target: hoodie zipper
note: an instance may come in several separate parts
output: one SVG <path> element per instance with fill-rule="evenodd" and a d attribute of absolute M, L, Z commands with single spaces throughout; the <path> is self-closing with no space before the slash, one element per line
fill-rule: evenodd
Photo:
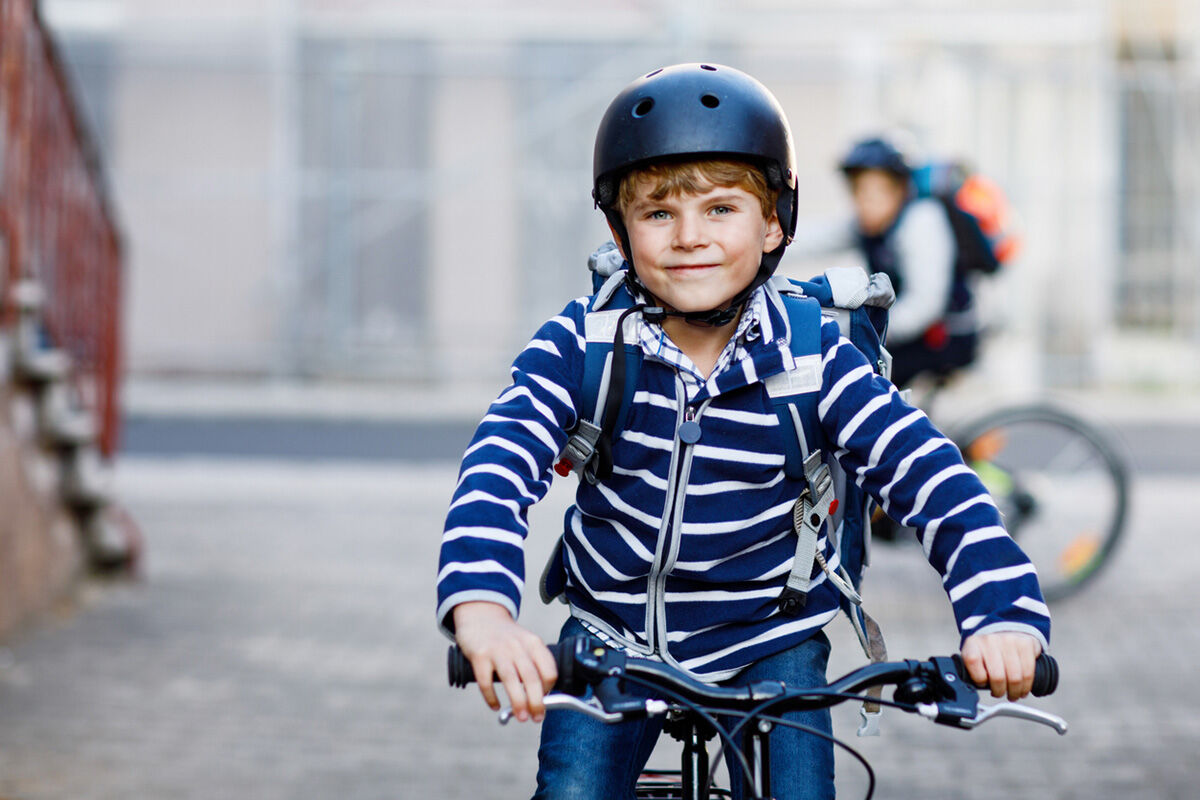
<path fill-rule="evenodd" d="M 682 534 L 681 528 L 694 442 L 690 443 L 680 439 L 679 430 L 685 422 L 696 422 L 708 401 L 703 401 L 698 407 L 687 400 L 686 388 L 681 378 L 677 378 L 677 387 L 683 399 L 682 418 L 675 433 L 671 469 L 671 477 L 667 487 L 667 494 L 653 567 L 648 577 L 646 626 L 647 642 L 651 653 L 667 659 L 667 649 L 665 619 L 665 589 L 666 577 L 676 562 Z M 660 636 L 659 625 L 663 628 Z"/>

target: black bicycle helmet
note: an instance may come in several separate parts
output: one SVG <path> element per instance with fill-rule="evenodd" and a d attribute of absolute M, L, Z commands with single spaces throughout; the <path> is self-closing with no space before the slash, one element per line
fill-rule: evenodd
<path fill-rule="evenodd" d="M 763 170 L 770 188 L 780 190 L 776 208 L 784 239 L 776 249 L 764 254 L 755 280 L 724 309 L 682 315 L 699 322 L 718 320 L 736 310 L 751 291 L 771 277 L 796 229 L 797 185 L 791 130 L 779 101 L 759 82 L 741 71 L 726 66 L 692 63 L 675 65 L 656 70 L 631 83 L 611 102 L 600 123 L 595 143 L 593 169 L 593 198 L 621 239 L 625 253 L 630 254 L 628 234 L 616 205 L 620 180 L 629 169 L 668 159 L 727 158 L 749 162 Z M 636 265 L 630 264 L 631 270 L 636 276 Z"/>
<path fill-rule="evenodd" d="M 841 160 L 838 168 L 848 176 L 857 171 L 867 169 L 879 169 L 906 180 L 912 176 L 912 167 L 903 152 L 889 140 L 881 137 L 873 137 L 857 141 Z"/>

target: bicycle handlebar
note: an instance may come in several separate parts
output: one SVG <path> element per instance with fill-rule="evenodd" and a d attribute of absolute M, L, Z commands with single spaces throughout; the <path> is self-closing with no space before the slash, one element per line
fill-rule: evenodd
<path fill-rule="evenodd" d="M 606 647 L 593 637 L 576 636 L 548 646 L 556 662 L 558 677 L 554 689 L 580 695 L 585 688 L 578 682 L 591 683 L 585 676 L 589 673 L 598 679 L 605 675 L 596 672 L 597 666 L 618 667 L 622 672 L 644 677 L 696 700 L 723 702 L 747 701 L 755 703 L 767 698 L 762 687 L 757 691 L 712 686 L 696 680 L 660 662 L 629 657 L 611 658 L 616 652 Z M 935 670 L 942 675 L 944 660 L 884 662 L 864 666 L 831 683 L 823 692 L 841 693 L 862 691 L 873 686 L 897 684 L 906 679 Z M 1043 652 L 1037 659 L 1031 694 L 1039 697 L 1051 694 L 1057 689 L 1060 674 L 1057 660 Z M 473 667 L 457 645 L 451 645 L 448 655 L 449 685 L 461 688 L 476 680 Z M 951 675 L 975 688 L 960 656 L 954 655 L 949 658 L 954 672 L 942 676 L 943 681 Z M 584 667 L 584 674 L 578 674 L 580 665 Z"/>
<path fill-rule="evenodd" d="M 546 697 L 547 707 L 570 708 L 609 722 L 665 712 L 667 704 L 629 696 L 622 685 L 623 677 L 660 689 L 668 695 L 725 712 L 751 711 L 765 703 L 781 711 L 825 708 L 855 697 L 870 687 L 895 685 L 893 704 L 942 724 L 971 729 L 995 716 L 1014 716 L 1048 725 L 1064 735 L 1067 722 L 1050 714 L 1018 704 L 1004 702 L 981 708 L 977 689 L 970 680 L 960 656 L 871 663 L 845 674 L 825 687 L 789 687 L 777 681 L 764 681 L 737 688 L 708 685 L 662 662 L 628 656 L 606 646 L 597 638 L 580 634 L 549 646 L 559 670 L 554 692 Z M 1040 697 L 1056 691 L 1060 670 L 1054 658 L 1042 653 L 1036 663 L 1033 694 Z M 448 657 L 449 684 L 460 688 L 475 680 L 473 667 L 456 644 L 450 647 Z M 592 690 L 587 702 L 580 699 Z"/>

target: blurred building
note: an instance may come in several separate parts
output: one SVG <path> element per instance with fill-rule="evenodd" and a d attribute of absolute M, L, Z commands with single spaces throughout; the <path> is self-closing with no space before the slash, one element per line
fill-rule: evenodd
<path fill-rule="evenodd" d="M 1006 187 L 1023 220 L 1024 255 L 984 298 L 1004 327 L 989 349 L 987 378 L 1009 385 L 1200 384 L 1200 16 L 1192 0 L 994 0 L 914 3 L 897 0 L 707 1 L 448 0 L 435 4 L 401 0 L 52 0 L 42 10 L 61 40 L 97 133 L 125 228 L 129 255 L 127 361 L 134 373 L 400 379 L 441 385 L 502 380 L 511 357 L 537 324 L 587 287 L 584 258 L 608 234 L 589 201 L 592 136 L 605 104 L 629 80 L 667 62 L 703 60 L 739 66 L 772 87 L 790 115 L 799 152 L 802 215 L 847 209 L 834 162 L 852 136 L 903 124 L 936 153 L 964 155 Z M 815 265 L 784 261 L 792 273 L 812 272 Z"/>

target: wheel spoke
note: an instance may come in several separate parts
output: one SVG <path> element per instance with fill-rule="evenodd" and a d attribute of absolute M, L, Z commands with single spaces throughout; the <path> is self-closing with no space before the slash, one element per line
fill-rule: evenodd
<path fill-rule="evenodd" d="M 1041 405 L 1004 410 L 978 421 L 960 441 L 964 456 L 994 497 L 1005 516 L 1007 526 L 1038 569 L 1046 599 L 1058 599 L 1077 591 L 1106 561 L 1123 529 L 1127 498 L 1126 471 L 1100 433 L 1070 414 Z"/>

